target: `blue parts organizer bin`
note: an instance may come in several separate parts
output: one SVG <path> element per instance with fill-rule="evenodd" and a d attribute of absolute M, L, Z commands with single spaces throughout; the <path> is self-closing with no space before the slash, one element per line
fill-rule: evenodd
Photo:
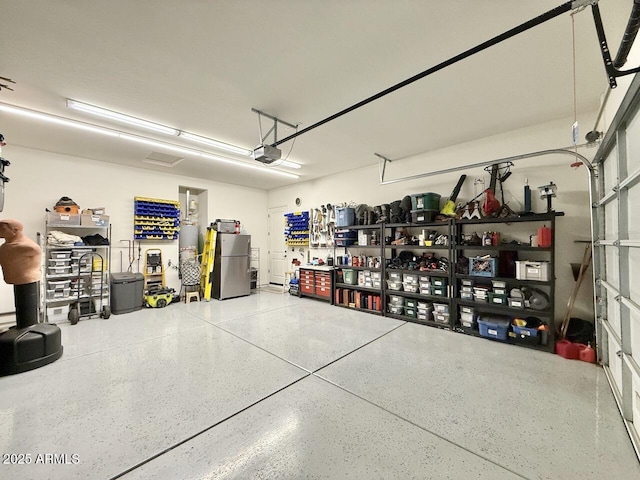
<path fill-rule="evenodd" d="M 511 323 L 510 319 L 506 319 L 497 317 L 480 317 L 478 320 L 479 331 L 480 335 L 487 338 L 491 338 L 499 340 L 506 340 L 508 335 L 508 331 Z"/>
<path fill-rule="evenodd" d="M 174 240 L 178 239 L 180 227 L 180 205 L 178 201 L 147 198 L 141 197 L 134 197 L 134 239 L 139 240 Z"/>
<path fill-rule="evenodd" d="M 309 211 L 304 211 L 302 212 L 293 212 L 284 214 L 286 224 L 284 233 L 286 238 L 286 242 L 288 246 L 309 246 Z"/>

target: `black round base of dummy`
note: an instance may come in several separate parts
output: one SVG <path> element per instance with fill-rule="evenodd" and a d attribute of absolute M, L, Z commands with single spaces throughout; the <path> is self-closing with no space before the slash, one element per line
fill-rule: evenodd
<path fill-rule="evenodd" d="M 23 372 L 38 368 L 53 362 L 61 357 L 63 352 L 61 341 L 61 332 L 58 326 L 52 324 L 42 323 L 23 328 L 13 327 L 0 335 L 0 376 L 4 376 Z"/>

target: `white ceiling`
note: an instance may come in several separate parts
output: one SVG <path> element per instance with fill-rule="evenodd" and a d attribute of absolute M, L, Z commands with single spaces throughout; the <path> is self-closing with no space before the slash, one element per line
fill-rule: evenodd
<path fill-rule="evenodd" d="M 1 36 L 0 76 L 15 79 L 14 92 L 0 91 L 1 102 L 134 132 L 128 128 L 102 122 L 66 108 L 67 97 L 252 149 L 259 142 L 258 121 L 252 106 L 303 128 L 563 3 L 559 0 L 514 1 L 424 0 L 108 0 L 32 0 L 28 1 L 0 0 Z M 9 144 L 266 189 L 378 163 L 374 151 L 395 159 L 506 131 L 573 115 L 571 17 L 568 13 L 298 137 L 289 159 L 303 164 L 299 181 L 188 157 L 173 169 L 141 163 L 143 158 L 159 149 L 0 113 L 0 129 Z M 578 114 L 582 115 L 594 112 L 607 85 L 590 8 L 575 16 Z M 600 0 L 600 6 L 611 50 L 615 53 L 631 9 L 632 1 Z M 293 142 L 280 145 L 286 156 Z M 280 128 L 279 139 L 294 132 Z M 179 144 L 178 139 L 154 137 Z"/>

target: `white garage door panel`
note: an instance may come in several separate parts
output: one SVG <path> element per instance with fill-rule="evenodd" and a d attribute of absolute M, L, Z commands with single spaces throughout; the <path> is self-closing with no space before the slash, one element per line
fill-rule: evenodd
<path fill-rule="evenodd" d="M 622 396 L 622 359 L 616 354 L 621 350 L 620 346 L 611 334 L 608 338 L 609 344 L 608 346 L 609 350 L 609 367 L 611 371 L 614 381 L 614 385 L 616 389 L 619 396 Z"/>
<path fill-rule="evenodd" d="M 619 338 L 621 336 L 620 307 L 618 303 L 615 299 L 615 295 L 607 290 L 606 296 L 607 300 L 607 320 L 610 326 Z"/>
<path fill-rule="evenodd" d="M 630 207 L 629 209 L 627 222 L 628 226 L 628 235 L 630 240 L 640 240 L 640 185 L 636 185 L 628 190 L 628 199 Z"/>
<path fill-rule="evenodd" d="M 632 356 L 637 364 L 640 365 L 640 313 L 630 309 L 630 330 L 631 338 Z"/>
<path fill-rule="evenodd" d="M 605 271 L 603 277 L 606 281 L 617 288 L 619 288 L 619 252 L 617 247 L 607 246 L 605 249 Z"/>
<path fill-rule="evenodd" d="M 635 432 L 636 436 L 640 438 L 640 378 L 634 372 L 632 376 L 632 419 L 631 426 Z"/>
<path fill-rule="evenodd" d="M 608 157 L 606 159 L 603 166 L 604 170 L 604 190 L 603 194 L 607 194 L 616 185 L 617 181 L 617 152 L 618 150 L 616 145 L 612 150 Z"/>
<path fill-rule="evenodd" d="M 629 124 L 626 130 L 627 132 L 627 171 L 631 172 L 640 167 L 640 117 L 636 116 Z"/>
<path fill-rule="evenodd" d="M 614 200 L 605 205 L 604 212 L 605 210 L 605 240 L 618 240 L 618 206 L 616 201 Z"/>
<path fill-rule="evenodd" d="M 640 248 L 632 248 L 629 252 L 629 271 L 630 278 L 629 285 L 630 293 L 629 298 L 638 305 L 640 305 Z"/>

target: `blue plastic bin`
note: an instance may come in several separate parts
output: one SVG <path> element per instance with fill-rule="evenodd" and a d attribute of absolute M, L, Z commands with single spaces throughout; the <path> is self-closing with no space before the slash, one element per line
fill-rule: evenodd
<path fill-rule="evenodd" d="M 508 331 L 511 323 L 510 319 L 506 319 L 491 317 L 482 317 L 478 319 L 479 332 L 481 336 L 499 340 L 506 340 L 508 335 Z"/>

